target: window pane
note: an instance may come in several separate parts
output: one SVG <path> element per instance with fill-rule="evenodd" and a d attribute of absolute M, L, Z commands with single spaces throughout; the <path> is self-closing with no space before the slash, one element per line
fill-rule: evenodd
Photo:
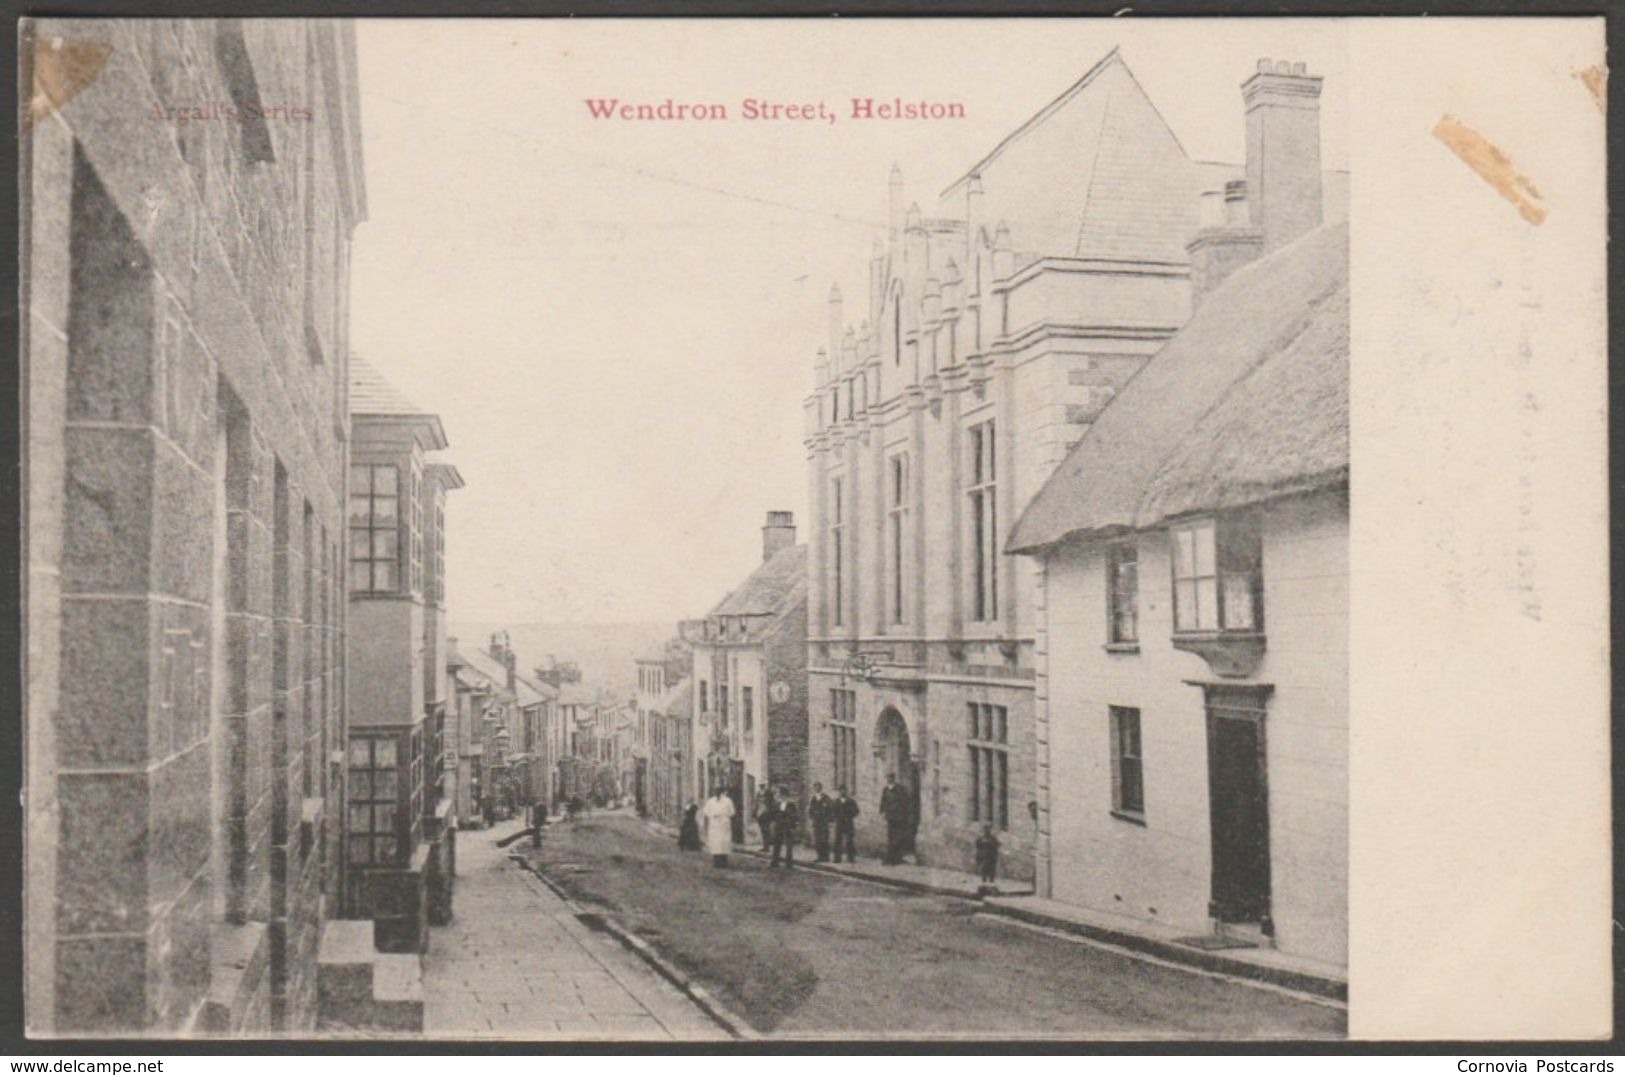
<path fill-rule="evenodd" d="M 378 804 L 373 809 L 373 832 L 387 834 L 394 834 L 396 812 L 394 804 Z"/>
<path fill-rule="evenodd" d="M 1198 576 L 1213 575 L 1215 570 L 1215 535 L 1212 523 L 1206 523 L 1194 528 L 1195 556 L 1195 569 Z"/>
<path fill-rule="evenodd" d="M 1226 526 L 1218 552 L 1220 569 L 1224 571 L 1248 572 L 1256 569 L 1261 558 L 1260 533 L 1254 520 L 1245 519 L 1232 522 Z"/>
<path fill-rule="evenodd" d="M 375 563 L 372 570 L 373 590 L 383 592 L 393 591 L 398 588 L 396 566 L 393 562 L 387 563 Z"/>
<path fill-rule="evenodd" d="M 365 865 L 372 863 L 370 841 L 366 836 L 352 837 L 348 840 L 350 863 Z"/>
<path fill-rule="evenodd" d="M 397 470 L 393 465 L 376 465 L 372 468 L 372 487 L 375 494 L 390 496 L 396 495 L 398 491 Z"/>
<path fill-rule="evenodd" d="M 349 556 L 355 560 L 367 560 L 370 556 L 369 530 L 363 528 L 351 528 L 350 533 L 350 539 Z"/>
<path fill-rule="evenodd" d="M 1193 536 L 1190 528 L 1182 528 L 1174 531 L 1175 543 L 1175 572 L 1176 578 L 1190 578 L 1194 572 Z"/>
<path fill-rule="evenodd" d="M 392 836 L 386 837 L 376 837 L 374 841 L 376 862 L 380 864 L 388 864 L 394 862 L 397 852 L 397 840 Z"/>
<path fill-rule="evenodd" d="M 370 773 L 364 770 L 352 770 L 349 777 L 349 796 L 352 801 L 369 800 L 372 796 L 372 786 Z"/>
<path fill-rule="evenodd" d="M 1222 577 L 1224 605 L 1224 628 L 1234 630 L 1249 630 L 1255 627 L 1251 576 L 1244 574 L 1230 574 Z"/>
<path fill-rule="evenodd" d="M 393 771 L 378 771 L 374 773 L 373 794 L 374 799 L 394 799 L 397 794 L 397 774 Z"/>
<path fill-rule="evenodd" d="M 1141 766 L 1138 759 L 1124 759 L 1121 765 L 1121 809 L 1141 814 L 1144 808 Z"/>
<path fill-rule="evenodd" d="M 374 496 L 372 503 L 372 524 L 374 528 L 395 528 L 398 524 L 398 499 L 392 496 Z"/>
<path fill-rule="evenodd" d="M 1000 742 L 1007 742 L 1007 718 L 1008 712 L 1006 707 L 996 707 L 995 715 L 996 725 L 994 738 Z"/>
<path fill-rule="evenodd" d="M 981 819 L 980 803 L 981 799 L 980 790 L 981 786 L 980 767 L 980 751 L 975 747 L 969 749 L 970 767 L 971 772 L 969 784 L 972 792 L 970 806 L 970 817 L 973 822 Z"/>
<path fill-rule="evenodd" d="M 362 500 L 371 489 L 370 478 L 371 467 L 363 465 L 352 465 L 349 469 L 349 480 L 351 495 L 360 494 Z"/>
<path fill-rule="evenodd" d="M 1196 630 L 1196 587 L 1194 581 L 1178 581 L 1175 586 L 1175 630 Z"/>
<path fill-rule="evenodd" d="M 352 833 L 366 833 L 371 831 L 371 808 L 365 804 L 353 805 L 349 808 L 349 828 Z"/>
<path fill-rule="evenodd" d="M 1218 628 L 1217 605 L 1217 580 L 1209 576 L 1197 579 L 1197 628 L 1201 630 L 1214 630 Z"/>
<path fill-rule="evenodd" d="M 370 768 L 370 740 L 357 738 L 349 741 L 349 764 L 356 768 Z"/>
<path fill-rule="evenodd" d="M 1007 771 L 1008 763 L 1008 756 L 1005 752 L 1001 751 L 996 754 L 997 762 L 997 775 L 995 797 L 998 815 L 998 822 L 1001 828 L 1008 828 L 1009 824 Z"/>
<path fill-rule="evenodd" d="M 366 495 L 356 496 L 349 497 L 349 522 L 352 527 L 365 527 L 368 523 L 370 516 L 370 503 Z"/>
<path fill-rule="evenodd" d="M 372 531 L 371 555 L 374 560 L 395 560 L 398 556 L 398 532 L 393 529 Z"/>

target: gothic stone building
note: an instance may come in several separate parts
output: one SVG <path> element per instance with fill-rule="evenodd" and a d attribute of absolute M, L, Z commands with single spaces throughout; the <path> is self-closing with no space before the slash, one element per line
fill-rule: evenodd
<path fill-rule="evenodd" d="M 1004 553 L 1009 527 L 1099 413 L 1190 315 L 1193 267 L 1187 246 L 1198 234 L 1205 191 L 1219 194 L 1243 169 L 1191 160 L 1115 50 L 946 188 L 933 217 L 905 203 L 901 173 L 890 176 L 888 238 L 875 244 L 856 328 L 838 287 L 829 297 L 828 338 L 815 363 L 815 389 L 806 402 L 811 507 L 808 664 L 811 775 L 827 784 L 848 785 L 863 805 L 859 845 L 878 852 L 885 834 L 877 803 L 887 773 L 895 772 L 914 794 L 915 852 L 922 862 L 971 869 L 974 837 L 985 823 L 1000 831 L 1004 874 L 1033 878 L 1045 747 L 1034 717 L 1041 600 L 1035 564 Z"/>
<path fill-rule="evenodd" d="M 351 231 L 365 215 L 353 32 L 345 22 L 46 20 L 29 25 L 20 54 L 35 96 L 22 151 L 27 502 L 26 1009 L 30 1032 L 45 1035 L 299 1032 L 316 1026 L 316 956 L 325 921 L 339 911 L 340 773 L 328 759 L 345 744 L 343 673 L 348 270 Z M 172 111 L 212 106 L 214 118 L 176 124 Z"/>

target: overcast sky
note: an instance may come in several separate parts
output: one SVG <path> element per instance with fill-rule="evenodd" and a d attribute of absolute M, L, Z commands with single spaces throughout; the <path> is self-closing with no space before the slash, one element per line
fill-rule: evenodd
<path fill-rule="evenodd" d="M 441 416 L 466 483 L 448 507 L 448 595 L 453 619 L 485 622 L 662 620 L 701 615 L 757 564 L 763 513 L 785 508 L 806 519 L 803 407 L 830 283 L 840 280 L 856 319 L 868 252 L 884 221 L 887 177 L 893 161 L 903 168 L 907 196 L 932 214 L 939 191 L 1116 45 L 1191 157 L 1241 162 L 1244 125 L 1238 86 L 1263 56 L 1300 60 L 1323 76 L 1323 158 L 1327 168 L 1345 168 L 1346 77 L 1342 26 L 1333 20 L 707 21 L 423 21 L 374 19 L 358 21 L 369 220 L 356 231 L 352 345 L 412 400 Z M 719 124 L 594 121 L 586 98 L 724 103 L 736 119 Z M 857 123 L 845 117 L 851 96 L 963 102 L 965 120 Z M 743 99 L 828 103 L 838 122 L 774 123 L 737 119 Z"/>

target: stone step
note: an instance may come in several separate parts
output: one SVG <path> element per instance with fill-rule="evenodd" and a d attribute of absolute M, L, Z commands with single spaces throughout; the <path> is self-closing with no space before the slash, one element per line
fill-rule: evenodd
<path fill-rule="evenodd" d="M 422 1032 L 424 1003 L 421 958 L 415 953 L 390 954 L 377 951 L 373 943 L 373 923 L 368 920 L 336 920 L 328 922 L 323 932 L 318 960 L 318 1029 L 333 1033 L 375 1033 Z"/>

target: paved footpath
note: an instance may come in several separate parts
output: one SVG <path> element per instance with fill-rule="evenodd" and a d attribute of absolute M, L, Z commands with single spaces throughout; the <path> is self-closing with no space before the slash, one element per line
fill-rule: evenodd
<path fill-rule="evenodd" d="M 493 829 L 458 833 L 454 922 L 434 929 L 424 962 L 425 1036 L 447 1038 L 725 1040 L 729 1036 L 674 986 L 611 937 L 590 930 L 576 919 L 567 904 L 493 842 L 520 826 L 515 822 Z"/>

